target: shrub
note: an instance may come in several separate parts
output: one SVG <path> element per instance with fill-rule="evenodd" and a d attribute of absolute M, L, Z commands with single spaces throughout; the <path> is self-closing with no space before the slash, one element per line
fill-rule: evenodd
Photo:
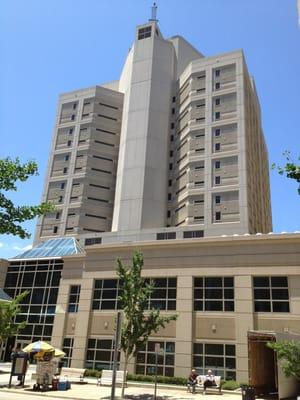
<path fill-rule="evenodd" d="M 94 377 L 98 378 L 101 377 L 102 371 L 97 370 L 93 369 L 86 369 L 85 372 L 84 376 L 87 377 Z"/>
<path fill-rule="evenodd" d="M 222 389 L 227 390 L 235 390 L 239 388 L 240 387 L 240 383 L 237 382 L 233 380 L 228 380 L 230 381 L 225 381 L 222 386 Z"/>
<path fill-rule="evenodd" d="M 157 376 L 157 381 L 158 383 L 169 384 L 182 385 L 186 385 L 187 380 L 186 378 L 178 377 L 177 377 Z M 127 379 L 128 380 L 137 381 L 150 382 L 154 382 L 155 380 L 155 376 L 149 375 L 144 375 L 128 374 Z"/>

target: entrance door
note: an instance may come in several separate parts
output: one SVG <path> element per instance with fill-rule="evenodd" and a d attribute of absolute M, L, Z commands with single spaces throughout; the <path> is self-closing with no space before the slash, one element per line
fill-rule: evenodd
<path fill-rule="evenodd" d="M 270 394 L 277 393 L 278 391 L 277 365 L 276 358 L 274 351 L 266 346 L 267 342 L 275 341 L 275 336 L 271 334 L 264 334 L 249 332 L 248 337 L 249 372 L 249 383 L 255 388 L 256 394 Z"/>

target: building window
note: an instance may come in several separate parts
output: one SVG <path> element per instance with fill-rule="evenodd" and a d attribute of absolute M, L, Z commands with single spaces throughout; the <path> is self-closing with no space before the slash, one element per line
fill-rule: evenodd
<path fill-rule="evenodd" d="M 162 310 L 176 310 L 177 281 L 177 278 L 156 278 L 150 279 L 145 279 L 145 283 L 149 283 L 152 282 L 154 289 L 148 301 L 148 309 L 153 309 L 151 308 Z"/>
<path fill-rule="evenodd" d="M 69 159 L 69 155 L 67 155 L 64 157 L 64 161 L 68 161 Z"/>
<path fill-rule="evenodd" d="M 221 130 L 220 129 L 216 129 L 215 132 L 215 137 L 219 137 L 221 133 Z"/>
<path fill-rule="evenodd" d="M 167 212 L 167 218 L 170 218 L 171 216 L 171 212 L 169 209 Z"/>
<path fill-rule="evenodd" d="M 172 180 L 168 180 L 168 186 L 171 187 L 172 185 Z"/>
<path fill-rule="evenodd" d="M 157 233 L 156 238 L 158 240 L 167 240 L 176 239 L 176 232 L 164 232 L 162 233 Z"/>
<path fill-rule="evenodd" d="M 142 28 L 138 30 L 138 40 L 141 40 L 146 38 L 151 37 L 151 32 L 152 28 L 151 26 L 147 26 L 149 27 Z"/>
<path fill-rule="evenodd" d="M 122 289 L 122 285 L 118 279 L 107 279 L 105 280 L 95 280 L 93 303 L 92 308 L 95 310 L 111 310 L 122 309 L 121 304 L 117 297 L 120 295 Z M 176 298 L 177 278 L 153 278 L 151 281 L 154 287 L 154 289 L 148 301 L 148 307 L 149 309 L 153 308 L 163 310 L 176 310 Z M 145 282 L 149 283 L 150 279 L 146 278 Z"/>
<path fill-rule="evenodd" d="M 215 115 L 215 120 L 221 119 L 220 118 L 220 112 L 216 112 Z"/>
<path fill-rule="evenodd" d="M 205 375 L 208 369 L 212 370 L 214 375 L 219 376 L 223 379 L 228 380 L 236 380 L 236 356 L 235 345 L 230 344 L 204 343 L 194 343 L 193 348 L 193 365 L 196 369 L 198 374 Z"/>
<path fill-rule="evenodd" d="M 220 195 L 216 195 L 215 198 L 215 204 L 220 204 L 221 202 L 221 196 Z"/>
<path fill-rule="evenodd" d="M 168 193 L 168 201 L 171 201 L 172 199 L 172 194 L 170 193 Z"/>
<path fill-rule="evenodd" d="M 58 220 L 60 217 L 60 212 L 57 212 L 55 218 L 56 219 Z"/>
<path fill-rule="evenodd" d="M 90 369 L 95 369 L 99 370 L 106 369 L 113 369 L 114 345 L 114 341 L 111 339 L 99 339 L 89 338 L 88 343 L 86 357 L 85 368 Z M 120 361 L 120 352 L 118 352 L 118 366 Z"/>
<path fill-rule="evenodd" d="M 72 114 L 71 119 L 73 122 L 75 120 L 75 116 L 76 115 Z"/>
<path fill-rule="evenodd" d="M 174 140 L 174 135 L 171 135 L 170 137 L 170 141 L 173 142 Z"/>
<path fill-rule="evenodd" d="M 71 365 L 72 356 L 73 350 L 74 338 L 64 338 L 63 343 L 63 351 L 65 352 L 65 356 L 63 357 L 64 367 L 70 367 Z"/>
<path fill-rule="evenodd" d="M 73 110 L 75 110 L 77 106 L 77 104 L 75 102 L 73 105 Z"/>
<path fill-rule="evenodd" d="M 70 134 L 68 135 L 72 135 L 73 133 L 73 128 L 70 128 L 68 133 Z"/>
<path fill-rule="evenodd" d="M 220 76 L 220 71 L 221 70 L 217 69 L 215 71 L 215 76 L 218 77 Z"/>
<path fill-rule="evenodd" d="M 216 106 L 220 105 L 221 101 L 221 99 L 220 98 L 216 98 L 215 100 L 215 104 Z"/>
<path fill-rule="evenodd" d="M 67 145 L 69 148 L 72 144 L 72 141 L 70 139 L 67 143 Z"/>
<path fill-rule="evenodd" d="M 170 150 L 169 155 L 171 157 L 173 157 L 173 150 Z"/>
<path fill-rule="evenodd" d="M 162 351 L 158 356 L 158 365 L 157 374 L 163 376 L 167 376 L 174 377 L 175 353 L 175 342 L 161 342 L 157 341 L 149 340 L 137 354 L 136 359 L 136 374 L 149 375 L 155 375 L 156 358 L 155 349 L 155 344 L 159 344 Z"/>
<path fill-rule="evenodd" d="M 172 97 L 172 102 L 175 103 L 176 101 L 176 97 Z"/>
<path fill-rule="evenodd" d="M 172 170 L 173 168 L 173 164 L 171 162 L 169 165 L 169 170 Z"/>
<path fill-rule="evenodd" d="M 27 325 L 23 330 L 19 331 L 16 337 L 16 341 L 25 341 L 28 343 L 38 340 L 51 341 L 52 330 L 55 313 L 58 291 L 63 263 L 61 259 L 33 259 L 29 260 L 24 260 L 17 262 L 12 262 L 7 271 L 4 289 L 8 295 L 14 298 L 20 293 L 28 289 L 30 293 L 23 299 L 20 309 L 13 322 L 18 323 L 25 321 Z"/>
<path fill-rule="evenodd" d="M 217 82 L 215 84 L 215 89 L 218 90 L 220 89 L 220 84 L 221 83 Z"/>
<path fill-rule="evenodd" d="M 89 238 L 85 239 L 85 246 L 87 246 L 97 244 L 101 244 L 102 242 L 102 238 L 100 237 L 96 238 Z"/>
<path fill-rule="evenodd" d="M 215 151 L 220 151 L 221 149 L 221 144 L 219 143 L 215 143 Z"/>
<path fill-rule="evenodd" d="M 202 230 L 199 230 L 195 231 L 184 231 L 183 234 L 183 238 L 197 238 L 204 237 L 204 231 Z"/>
<path fill-rule="evenodd" d="M 175 108 L 172 108 L 172 115 L 176 114 L 175 113 Z"/>
<path fill-rule="evenodd" d="M 221 166 L 221 162 L 219 161 L 215 161 L 215 169 L 220 169 Z"/>
<path fill-rule="evenodd" d="M 215 176 L 215 185 L 219 185 L 221 183 L 221 179 L 220 176 Z"/>
<path fill-rule="evenodd" d="M 68 311 L 70 313 L 75 313 L 78 311 L 78 307 L 80 295 L 81 285 L 71 285 L 70 288 L 69 298 Z"/>
<path fill-rule="evenodd" d="M 58 203 L 62 203 L 63 199 L 63 196 L 59 196 L 58 201 Z"/>
<path fill-rule="evenodd" d="M 66 167 L 63 168 L 63 173 L 66 174 L 68 170 L 68 168 Z"/>
<path fill-rule="evenodd" d="M 56 234 L 58 230 L 58 228 L 59 227 L 55 226 L 53 228 L 53 233 Z"/>
<path fill-rule="evenodd" d="M 221 212 L 219 211 L 218 210 L 215 214 L 215 221 L 221 221 Z"/>
<path fill-rule="evenodd" d="M 234 311 L 234 277 L 208 277 L 202 278 L 194 277 L 194 311 L 224 311 L 229 312 Z"/>
<path fill-rule="evenodd" d="M 121 290 L 121 285 L 119 279 L 107 279 L 103 280 L 95 280 L 93 300 L 92 307 L 93 310 L 114 310 L 121 309 L 120 302 L 117 300 Z"/>
<path fill-rule="evenodd" d="M 259 277 L 253 277 L 254 302 L 254 306 L 255 312 L 289 312 L 289 301 L 288 278 L 285 276 L 261 276 Z"/>
<path fill-rule="evenodd" d="M 171 125 L 171 129 L 174 129 L 175 125 L 172 121 Z"/>
<path fill-rule="evenodd" d="M 61 182 L 60 189 L 64 189 L 65 185 L 64 181 L 62 184 Z"/>

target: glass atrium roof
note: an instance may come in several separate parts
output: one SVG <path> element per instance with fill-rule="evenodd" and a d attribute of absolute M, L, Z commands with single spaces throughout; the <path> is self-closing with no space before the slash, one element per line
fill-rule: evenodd
<path fill-rule="evenodd" d="M 12 300 L 13 299 L 9 296 L 0 288 L 0 303 L 3 302 L 11 302 Z"/>
<path fill-rule="evenodd" d="M 12 258 L 13 259 L 20 259 L 43 258 L 60 257 L 68 255 L 80 254 L 84 254 L 85 252 L 83 248 L 76 239 L 72 237 L 66 238 L 60 238 L 50 239 Z"/>

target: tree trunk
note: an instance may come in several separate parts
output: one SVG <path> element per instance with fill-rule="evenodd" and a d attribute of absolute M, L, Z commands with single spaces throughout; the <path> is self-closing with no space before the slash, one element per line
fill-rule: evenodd
<path fill-rule="evenodd" d="M 123 400 L 124 396 L 125 389 L 127 377 L 126 371 L 127 373 L 127 368 L 128 364 L 129 356 L 126 352 L 125 354 L 124 371 L 124 373 L 122 387 L 121 397 Z"/>

